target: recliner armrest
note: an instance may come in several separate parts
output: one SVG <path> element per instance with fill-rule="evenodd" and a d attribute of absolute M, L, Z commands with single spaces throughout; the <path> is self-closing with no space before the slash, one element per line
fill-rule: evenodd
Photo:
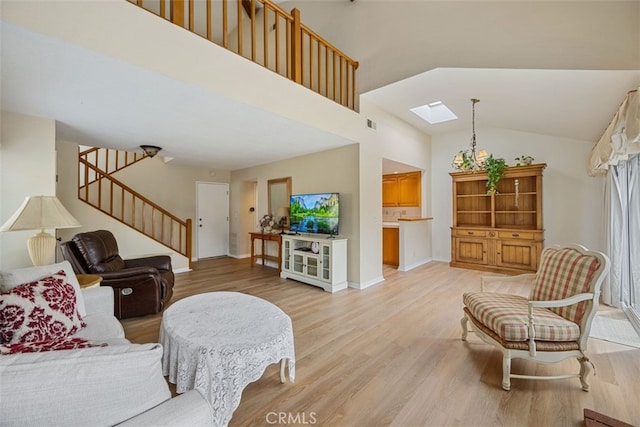
<path fill-rule="evenodd" d="M 171 261 L 171 257 L 167 255 L 158 255 L 156 256 L 147 257 L 131 259 L 124 260 L 126 268 L 141 267 L 148 267 L 150 266 L 160 270 L 172 271 Z"/>
<path fill-rule="evenodd" d="M 154 275 L 159 277 L 159 272 L 156 268 L 147 266 L 143 267 L 128 268 L 121 270 L 112 272 L 98 273 L 103 279 L 105 281 L 120 279 L 134 279 L 139 276 Z"/>

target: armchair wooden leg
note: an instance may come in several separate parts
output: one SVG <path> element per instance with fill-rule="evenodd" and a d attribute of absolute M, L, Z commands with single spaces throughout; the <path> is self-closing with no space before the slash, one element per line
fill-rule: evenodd
<path fill-rule="evenodd" d="M 593 369 L 593 365 L 587 357 L 583 355 L 583 357 L 577 359 L 580 364 L 580 381 L 582 385 L 582 389 L 585 391 L 589 391 L 590 387 L 588 383 L 587 378 Z"/>
<path fill-rule="evenodd" d="M 510 379 L 511 361 L 511 357 L 509 353 L 505 352 L 503 355 L 503 372 L 502 387 L 505 391 L 509 391 L 510 389 Z"/>
<path fill-rule="evenodd" d="M 468 326 L 467 328 L 468 319 L 466 315 L 466 313 L 461 320 L 462 334 L 461 339 L 464 341 L 466 341 L 468 333 Z"/>

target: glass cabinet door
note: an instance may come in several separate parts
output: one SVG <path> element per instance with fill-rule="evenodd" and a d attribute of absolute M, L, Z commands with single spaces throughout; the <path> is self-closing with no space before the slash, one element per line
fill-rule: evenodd
<path fill-rule="evenodd" d="M 282 250 L 283 252 L 282 256 L 283 264 L 283 270 L 290 270 L 290 266 L 291 262 L 290 263 L 291 241 L 289 240 L 283 240 L 283 246 Z"/>
<path fill-rule="evenodd" d="M 322 268 L 322 279 L 328 281 L 331 279 L 330 273 L 331 269 L 330 258 L 330 246 L 325 244 L 321 245 Z"/>
<path fill-rule="evenodd" d="M 294 272 L 302 274 L 304 273 L 304 256 L 300 254 L 295 254 L 294 252 L 293 259 L 293 263 L 292 268 Z"/>
<path fill-rule="evenodd" d="M 319 275 L 319 258 L 318 258 L 314 256 L 310 256 L 306 258 L 307 268 L 307 275 L 311 277 L 318 277 Z"/>

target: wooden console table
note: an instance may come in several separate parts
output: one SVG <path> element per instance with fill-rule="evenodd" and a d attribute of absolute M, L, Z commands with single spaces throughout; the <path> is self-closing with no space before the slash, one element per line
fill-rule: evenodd
<path fill-rule="evenodd" d="M 258 258 L 262 260 L 262 264 L 264 267 L 266 260 L 276 261 L 278 266 L 278 272 L 281 272 L 282 260 L 282 238 L 280 234 L 272 234 L 266 233 L 250 232 L 251 242 L 251 266 L 254 266 Z M 277 243 L 278 249 L 277 256 L 266 254 L 266 241 L 273 241 Z M 257 239 L 261 240 L 261 254 L 255 254 L 255 240 Z"/>
<path fill-rule="evenodd" d="M 87 288 L 97 286 L 101 283 L 102 277 L 98 275 L 88 274 L 77 274 L 76 276 L 78 280 L 80 288 Z"/>

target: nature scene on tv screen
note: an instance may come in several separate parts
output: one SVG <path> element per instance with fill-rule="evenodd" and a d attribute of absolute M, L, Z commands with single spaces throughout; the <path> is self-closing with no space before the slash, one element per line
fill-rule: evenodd
<path fill-rule="evenodd" d="M 339 193 L 325 193 L 321 194 L 291 195 L 290 207 L 290 230 L 299 232 L 308 233 L 331 234 L 333 235 L 338 234 L 339 224 Z"/>

